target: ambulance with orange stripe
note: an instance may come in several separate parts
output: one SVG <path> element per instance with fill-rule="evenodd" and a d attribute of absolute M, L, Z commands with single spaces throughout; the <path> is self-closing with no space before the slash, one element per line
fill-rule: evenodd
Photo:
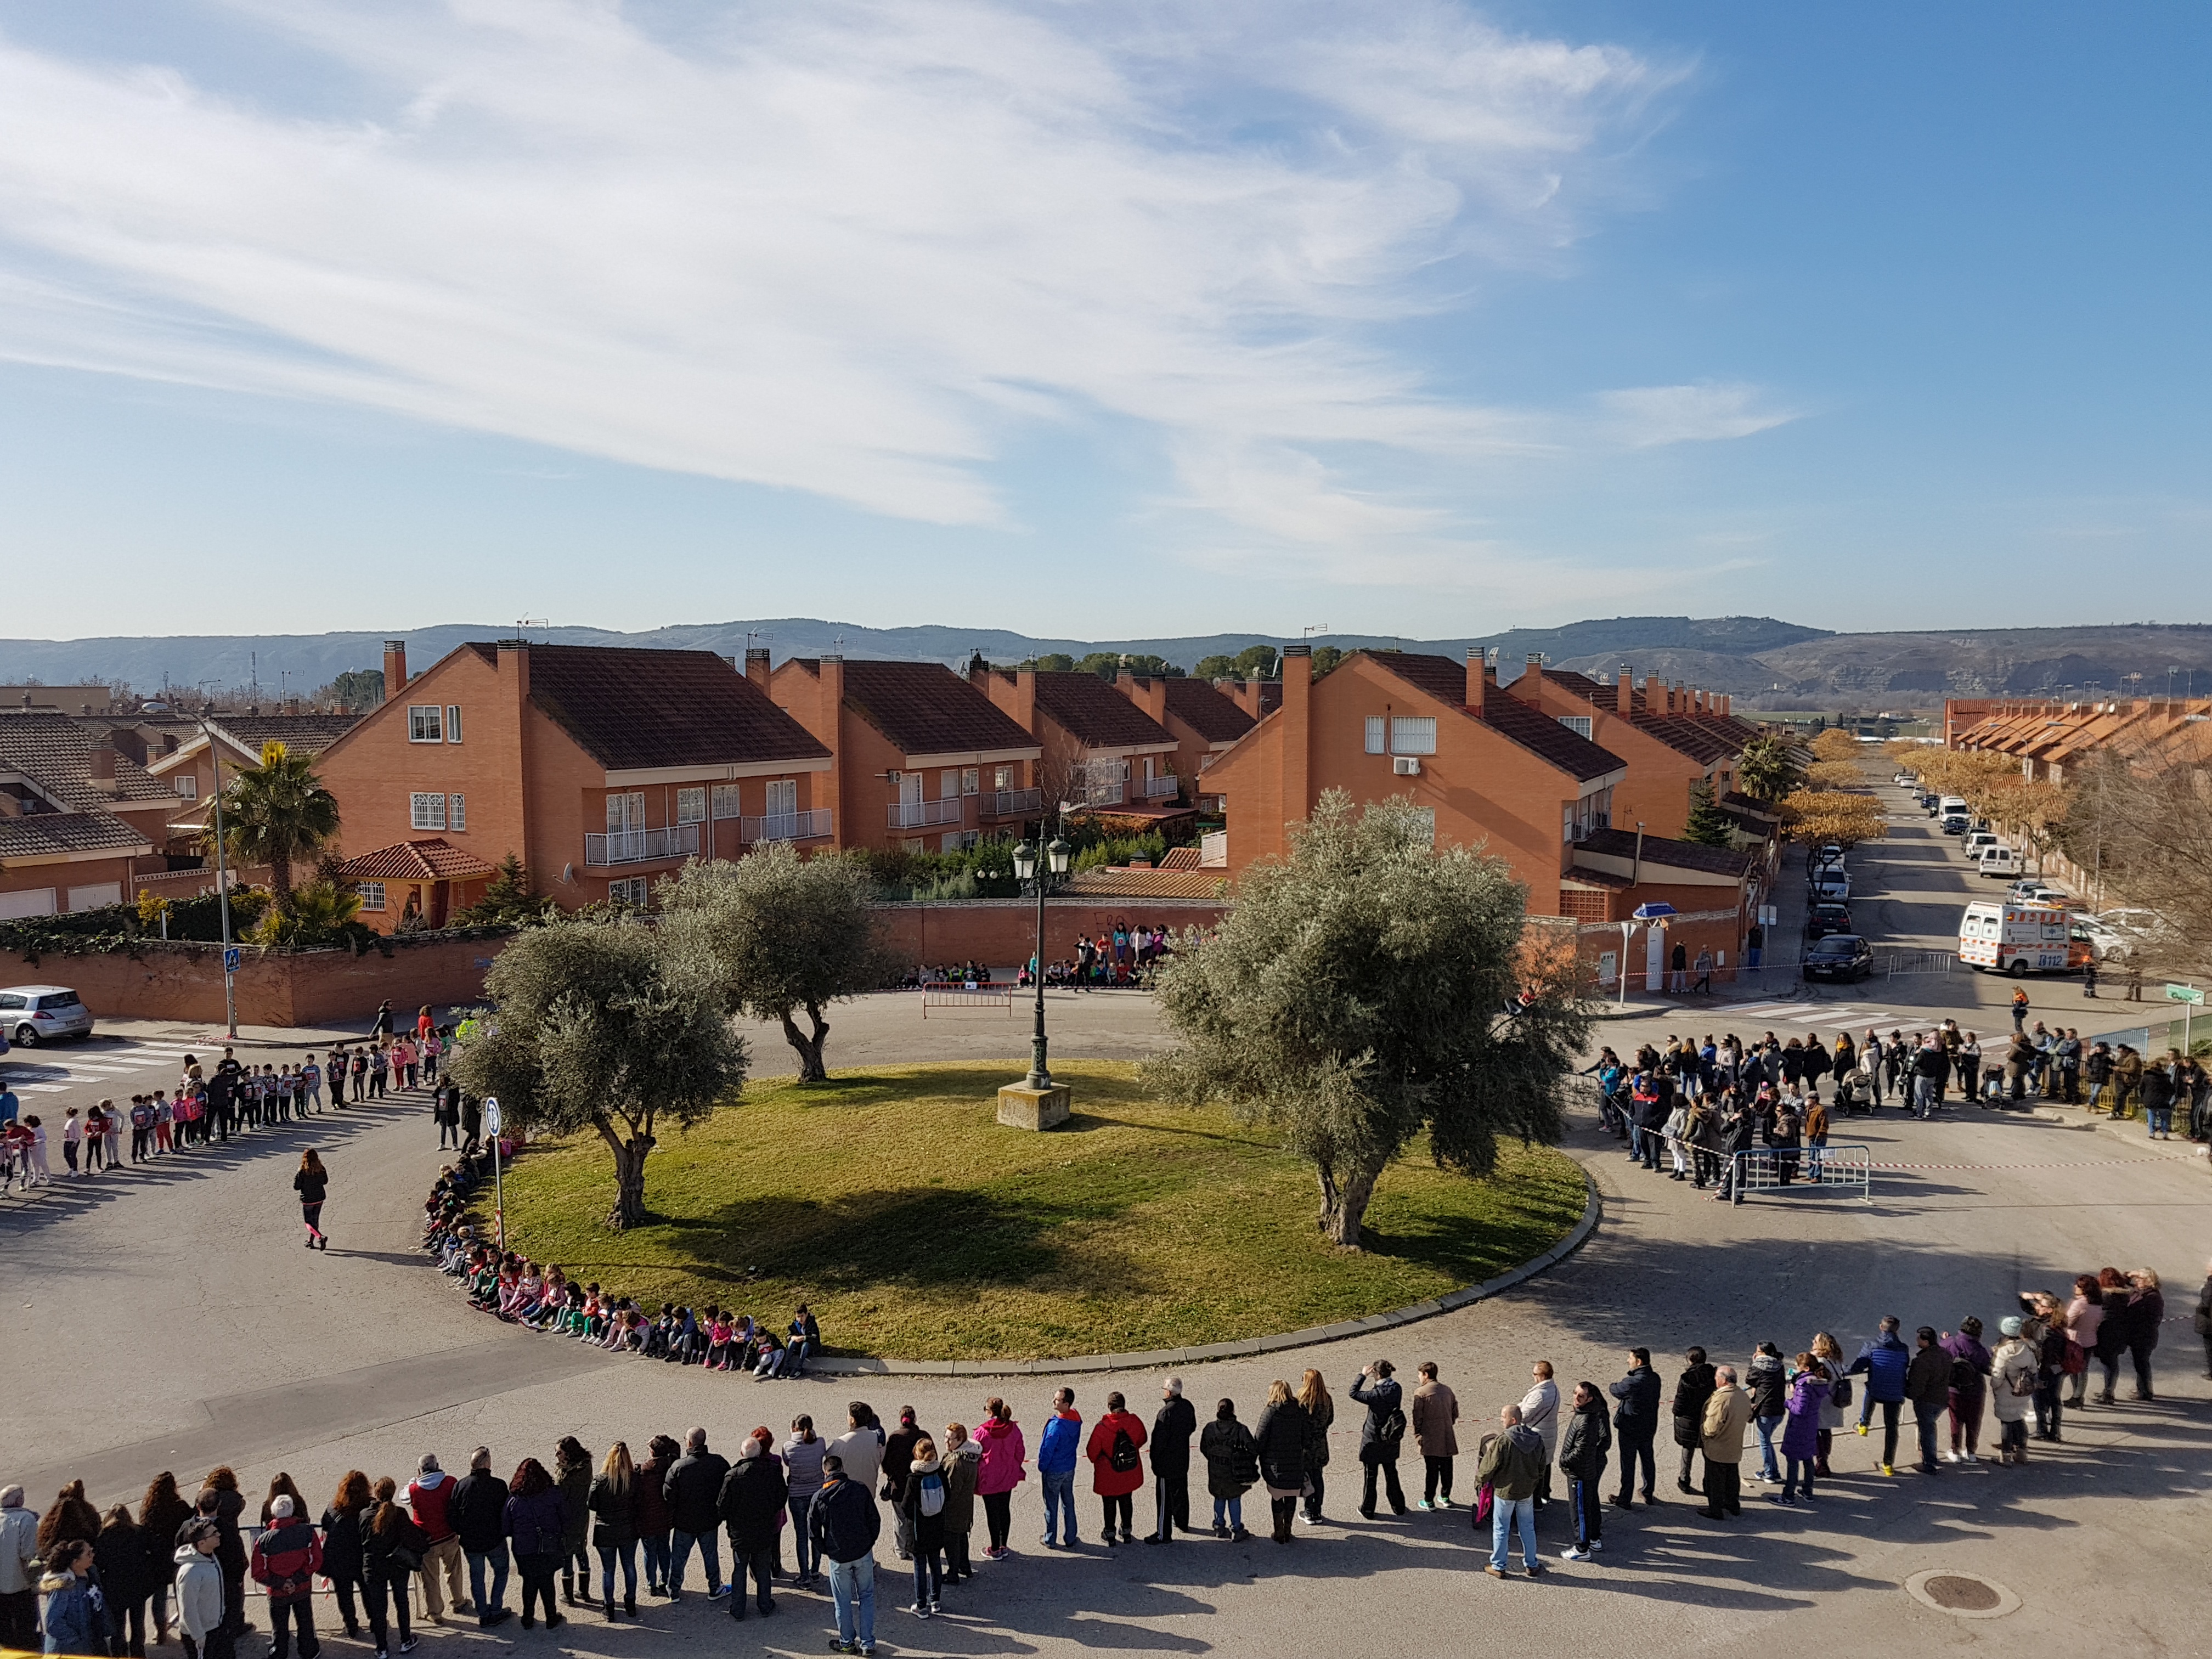
<path fill-rule="evenodd" d="M 1959 929 L 1958 960 L 1969 966 L 2021 979 L 2033 973 L 2063 973 L 2077 969 L 2096 960 L 2096 950 L 2087 932 L 2076 927 L 2068 910 L 2050 905 L 2005 901 L 1978 901 L 1966 906 Z"/>

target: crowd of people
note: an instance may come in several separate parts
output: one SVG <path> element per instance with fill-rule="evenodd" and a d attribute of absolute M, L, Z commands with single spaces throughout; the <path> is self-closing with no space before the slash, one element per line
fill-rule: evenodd
<path fill-rule="evenodd" d="M 74 1481 L 35 1517 L 15 1485 L 0 1491 L 0 1645 L 136 1659 L 179 1633 L 187 1659 L 230 1659 L 246 1621 L 248 1578 L 265 1592 L 273 1659 L 316 1659 L 315 1582 L 323 1579 L 347 1637 L 369 1640 L 379 1659 L 416 1647 L 414 1615 L 557 1631 L 573 1608 L 592 1608 L 608 1623 L 641 1619 L 640 1595 L 680 1603 L 696 1553 L 705 1598 L 738 1620 L 778 1612 L 777 1589 L 828 1591 L 841 1654 L 876 1651 L 876 1552 L 884 1533 L 914 1580 L 908 1614 L 930 1620 L 988 1564 L 1012 1559 L 1014 1494 L 1035 1473 L 1048 1551 L 1079 1548 L 1084 1470 L 1106 1547 L 1249 1538 L 1244 1500 L 1263 1491 L 1273 1542 L 1326 1524 L 1339 1403 L 1318 1370 L 1307 1369 L 1297 1385 L 1277 1379 L 1249 1423 L 1222 1397 L 1203 1423 L 1180 1377 L 1165 1377 L 1149 1422 L 1116 1390 L 1088 1425 L 1071 1388 L 1055 1392 L 1034 1445 L 1003 1396 L 984 1400 L 979 1421 L 927 1429 L 910 1406 L 887 1428 L 866 1401 L 851 1401 L 836 1438 L 802 1413 L 784 1436 L 756 1426 L 726 1459 L 702 1427 L 591 1452 L 573 1435 L 505 1468 L 481 1445 L 457 1480 L 426 1453 L 408 1484 L 349 1469 L 319 1514 L 287 1473 L 274 1477 L 253 1527 L 234 1471 L 216 1468 L 187 1502 L 172 1473 L 157 1475 L 138 1506 L 96 1510 Z M 2132 1359 L 2137 1401 L 2149 1401 L 2163 1301 L 2156 1273 L 2107 1269 L 2075 1279 L 2071 1297 L 2031 1291 L 2000 1322 L 1993 1346 L 1978 1316 L 1945 1332 L 1887 1316 L 1853 1357 L 1824 1331 L 1793 1356 L 1765 1341 L 1738 1366 L 1689 1346 L 1669 1389 L 1645 1347 L 1632 1348 L 1618 1380 L 1563 1384 L 1544 1359 L 1475 1444 L 1473 1491 L 1454 1489 L 1462 1455 L 1462 1407 L 1432 1361 L 1407 1390 L 1389 1358 L 1373 1359 L 1348 1385 L 1359 1517 L 1466 1510 L 1489 1575 L 1542 1574 L 1540 1516 L 1561 1511 L 1554 1539 L 1565 1560 L 1588 1563 L 1605 1549 L 1605 1511 L 1661 1504 L 1661 1432 L 1672 1441 L 1674 1488 L 1712 1523 L 1742 1516 L 1747 1480 L 1778 1507 L 1809 1506 L 1838 1469 L 1837 1437 L 1881 1433 L 1877 1476 L 1896 1474 L 1901 1407 L 1911 1404 L 1921 1473 L 1980 1461 L 1984 1427 L 1994 1419 L 1999 1467 L 2026 1465 L 2030 1439 L 2060 1443 L 2064 1411 L 2087 1406 L 2090 1364 L 2103 1366 L 2101 1404 L 2113 1403 L 2120 1360 Z M 2195 1314 L 2212 1375 L 2212 1267 Z M 1418 1498 L 1399 1471 L 1409 1443 L 1422 1468 Z M 1149 1484 L 1149 1531 L 1137 1534 L 1137 1498 Z"/>

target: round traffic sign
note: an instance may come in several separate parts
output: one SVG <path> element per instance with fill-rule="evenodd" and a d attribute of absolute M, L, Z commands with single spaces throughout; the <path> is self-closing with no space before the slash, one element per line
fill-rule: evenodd
<path fill-rule="evenodd" d="M 502 1115 L 500 1104 L 495 1097 L 486 1097 L 483 1103 L 482 1120 L 483 1127 L 488 1133 L 496 1136 L 501 1132 Z"/>

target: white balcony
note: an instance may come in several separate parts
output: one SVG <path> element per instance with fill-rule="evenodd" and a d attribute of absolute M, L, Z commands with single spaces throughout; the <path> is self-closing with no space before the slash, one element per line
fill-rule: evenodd
<path fill-rule="evenodd" d="M 889 827 L 894 830 L 962 823 L 964 815 L 964 802 L 963 797 L 890 804 L 887 809 Z"/>
<path fill-rule="evenodd" d="M 1003 790 L 985 793 L 980 799 L 980 811 L 983 816 L 1000 817 L 1040 812 L 1042 806 L 1042 790 L 1038 788 Z"/>
<path fill-rule="evenodd" d="M 700 824 L 687 824 L 603 833 L 586 833 L 586 864 L 587 867 L 611 867 L 678 859 L 698 854 L 701 839 Z"/>
<path fill-rule="evenodd" d="M 1175 774 L 1165 774 L 1148 779 L 1133 780 L 1131 788 L 1139 799 L 1153 799 L 1172 798 L 1179 793 L 1180 781 Z"/>
<path fill-rule="evenodd" d="M 766 817 L 738 819 L 738 838 L 749 847 L 760 841 L 817 841 L 830 833 L 829 807 L 817 805 L 802 812 L 770 812 Z"/>

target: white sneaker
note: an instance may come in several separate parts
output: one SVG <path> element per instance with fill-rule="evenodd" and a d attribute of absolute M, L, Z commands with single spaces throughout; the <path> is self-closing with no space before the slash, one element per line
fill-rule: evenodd
<path fill-rule="evenodd" d="M 1604 1547 L 1602 1540 L 1598 1539 L 1595 1539 L 1590 1541 L 1589 1547 L 1592 1552 L 1601 1552 Z"/>
<path fill-rule="evenodd" d="M 1972 1465 L 1978 1464 L 1980 1461 L 1977 1455 L 1971 1452 L 1957 1455 L 1957 1460 L 1966 1464 Z"/>
<path fill-rule="evenodd" d="M 1961 1462 L 1961 1454 L 1954 1449 L 1948 1452 L 1944 1455 L 1944 1461 L 1954 1464 Z"/>
<path fill-rule="evenodd" d="M 1561 1559 L 1576 1562 L 1586 1561 L 1591 1559 L 1589 1553 L 1583 1550 L 1571 1547 L 1561 1551 Z"/>

